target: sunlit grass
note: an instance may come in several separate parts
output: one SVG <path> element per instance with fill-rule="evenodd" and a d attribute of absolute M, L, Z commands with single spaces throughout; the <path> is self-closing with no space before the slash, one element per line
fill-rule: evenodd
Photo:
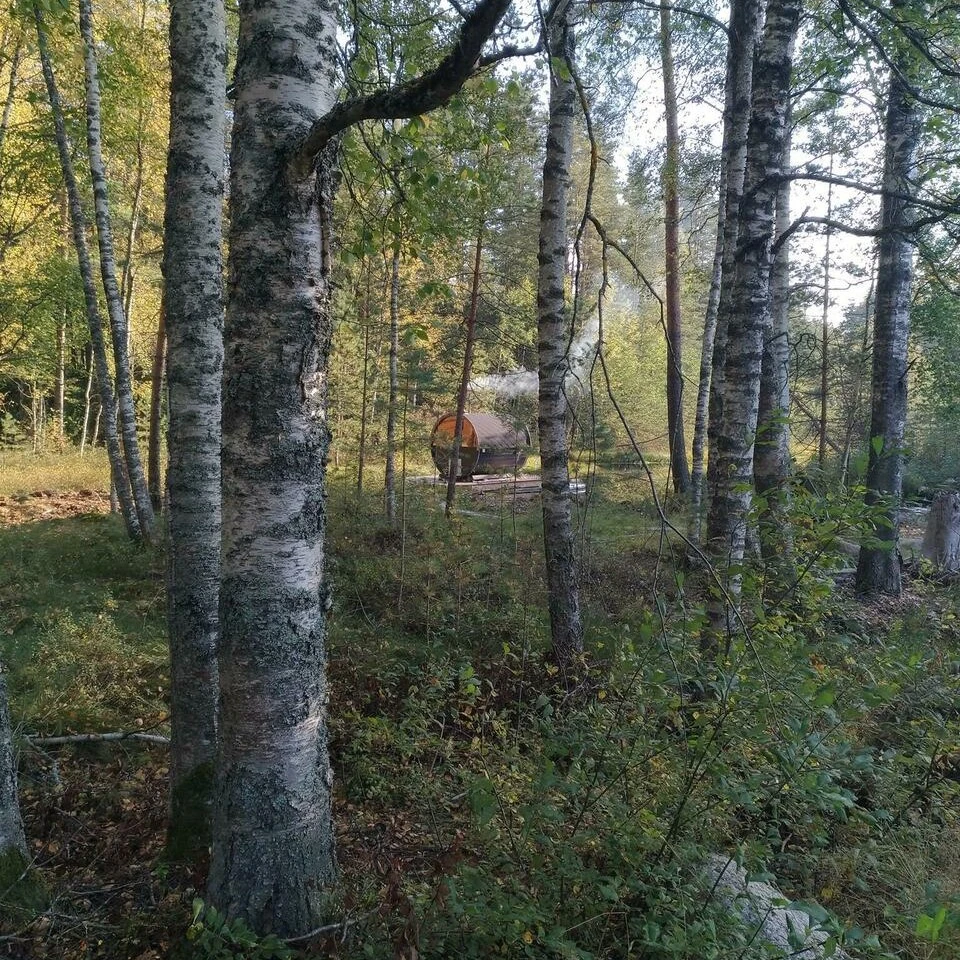
<path fill-rule="evenodd" d="M 85 451 L 82 458 L 76 449 L 69 449 L 64 454 L 46 452 L 38 454 L 31 451 L 15 450 L 0 451 L 0 496 L 13 496 L 44 490 L 59 492 L 86 489 L 104 491 L 109 488 L 109 467 L 105 449 L 100 448 Z"/>

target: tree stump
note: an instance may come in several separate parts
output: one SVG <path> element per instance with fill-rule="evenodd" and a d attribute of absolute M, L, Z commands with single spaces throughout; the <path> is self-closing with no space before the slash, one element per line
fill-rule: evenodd
<path fill-rule="evenodd" d="M 940 571 L 955 572 L 960 569 L 960 493 L 953 491 L 942 491 L 936 495 L 929 512 L 922 550 L 924 556 L 931 561 Z"/>

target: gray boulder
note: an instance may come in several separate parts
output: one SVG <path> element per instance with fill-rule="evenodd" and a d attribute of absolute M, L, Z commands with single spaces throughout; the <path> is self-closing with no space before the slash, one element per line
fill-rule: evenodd
<path fill-rule="evenodd" d="M 725 854 L 711 855 L 704 865 L 704 879 L 712 893 L 749 927 L 755 942 L 775 947 L 792 960 L 820 960 L 826 956 L 824 945 L 831 935 L 806 913 L 789 907 L 790 900 L 771 884 L 747 880 L 747 871 Z M 849 955 L 837 948 L 832 954 L 831 960 L 850 960 Z"/>

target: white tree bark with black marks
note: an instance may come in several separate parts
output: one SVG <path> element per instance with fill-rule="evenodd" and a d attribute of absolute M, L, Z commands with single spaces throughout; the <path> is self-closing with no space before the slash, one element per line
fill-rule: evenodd
<path fill-rule="evenodd" d="M 154 524 L 154 514 L 139 446 L 129 358 L 128 325 L 118 284 L 109 206 L 108 183 L 102 153 L 100 89 L 92 20 L 91 0 L 79 0 L 80 29 L 84 45 L 84 64 L 88 153 L 93 191 L 101 276 L 112 334 L 119 427 L 127 471 L 142 536 L 147 540 L 151 540 Z"/>
<path fill-rule="evenodd" d="M 330 139 L 358 120 L 417 116 L 448 101 L 475 69 L 481 49 L 504 15 L 510 0 L 481 0 L 465 17 L 456 42 L 436 69 L 389 90 L 337 104 L 337 7 L 328 0 L 245 0 L 241 3 L 231 155 L 229 260 L 223 392 L 222 527 L 219 669 L 221 691 L 217 785 L 208 898 L 226 916 L 242 918 L 256 930 L 286 937 L 303 935 L 318 924 L 325 889 L 336 876 L 331 812 L 332 772 L 328 753 L 326 656 L 328 589 L 325 579 L 326 458 L 330 440 L 326 417 L 327 370 L 332 322 L 330 307 L 331 215 L 335 153 Z"/>
<path fill-rule="evenodd" d="M 0 115 L 0 159 L 3 155 L 5 142 L 16 94 L 19 77 L 19 70 L 23 53 L 24 43 L 23 33 L 19 32 L 10 61 L 10 71 L 7 83 L 7 88 L 2 111 Z"/>
<path fill-rule="evenodd" d="M 205 848 L 209 843 L 218 702 L 217 655 L 221 520 L 221 383 L 223 368 L 222 225 L 223 206 L 226 61 L 225 17 L 222 0 L 172 0 L 170 21 L 171 79 L 170 137 L 167 170 L 164 257 L 164 299 L 153 373 L 156 393 L 163 370 L 161 337 L 167 337 L 168 427 L 168 614 L 171 663 L 171 813 L 169 840 L 172 854 L 179 856 Z"/>
<path fill-rule="evenodd" d="M 223 400 L 223 544 L 220 614 L 220 743 L 209 896 L 214 906 L 262 931 L 291 936 L 305 933 L 318 923 L 323 889 L 336 877 L 331 811 L 332 773 L 328 753 L 326 655 L 328 590 L 325 580 L 325 464 L 329 440 L 326 418 L 326 367 L 331 333 L 329 263 L 329 160 L 321 161 L 321 183 L 291 178 L 287 168 L 291 151 L 335 102 L 337 62 L 335 7 L 325 0 L 268 0 L 241 6 L 231 163 L 228 300 L 226 313 Z"/>
<path fill-rule="evenodd" d="M 723 122 L 717 238 L 713 269 L 705 318 L 692 449 L 691 495 L 692 505 L 691 537 L 699 542 L 701 530 L 708 424 L 712 397 L 711 389 L 714 371 L 722 367 L 722 356 L 725 345 L 725 331 L 718 337 L 721 289 L 730 289 L 737 239 L 739 203 L 743 188 L 750 109 L 754 53 L 759 28 L 761 0 L 732 0 L 729 19 L 725 101 Z"/>
<path fill-rule="evenodd" d="M 399 355 L 399 305 L 400 283 L 400 255 L 399 242 L 395 242 L 391 264 L 389 373 L 389 392 L 386 431 L 385 500 L 385 512 L 388 521 L 393 522 L 396 518 L 396 425 L 398 409 L 399 385 L 398 359 Z"/>
<path fill-rule="evenodd" d="M 28 853 L 19 805 L 16 752 L 13 743 L 5 674 L 0 664 L 0 878 L 7 885 L 16 880 L 27 863 Z"/>
<path fill-rule="evenodd" d="M 752 499 L 754 456 L 764 344 L 770 320 L 770 278 L 777 192 L 783 167 L 793 54 L 802 0 L 770 0 L 753 76 L 753 90 L 743 194 L 739 207 L 739 224 L 729 313 L 727 317 L 721 394 L 716 418 L 711 410 L 710 430 L 714 437 L 708 471 L 708 482 L 711 495 L 707 521 L 707 544 L 717 566 L 734 568 L 722 578 L 728 595 L 734 603 L 739 595 L 747 522 Z M 710 626 L 706 633 L 707 646 L 713 646 L 729 628 L 730 603 L 716 597 L 709 605 Z"/>
<path fill-rule="evenodd" d="M 542 502 L 548 599 L 553 656 L 564 672 L 572 671 L 583 650 L 583 633 L 570 494 L 568 454 L 568 404 L 564 389 L 570 328 L 565 308 L 565 269 L 568 248 L 566 208 L 570 182 L 576 90 L 567 66 L 573 59 L 573 29 L 564 10 L 550 26 L 549 44 L 552 61 L 550 84 L 549 117 L 544 165 L 539 239 L 537 312 L 538 316 L 539 400 L 538 425 L 541 460 Z"/>
<path fill-rule="evenodd" d="M 77 255 L 91 340 L 92 361 L 95 366 L 107 449 L 113 483 L 119 495 L 121 513 L 129 536 L 133 539 L 140 539 L 142 532 L 126 471 L 124 457 L 117 430 L 116 407 L 107 356 L 107 350 L 87 241 L 87 222 L 83 210 L 73 165 L 71 147 L 67 136 L 62 106 L 49 52 L 45 27 L 39 7 L 34 7 L 37 28 L 38 48 L 54 124 L 55 138 L 67 195 L 74 244 Z M 96 427 L 92 443 L 96 443 Z"/>
<path fill-rule="evenodd" d="M 790 226 L 790 180 L 785 178 L 780 181 L 776 197 L 775 231 L 778 243 L 770 275 L 770 322 L 764 341 L 758 412 L 758 431 L 754 459 L 754 480 L 756 491 L 761 499 L 760 516 L 760 546 L 765 560 L 787 576 L 794 546 L 788 522 L 790 496 L 790 360 L 789 337 L 790 298 L 789 236 L 787 232 Z M 783 156 L 783 170 L 787 172 L 790 162 L 790 113 L 788 108 Z"/>
<path fill-rule="evenodd" d="M 865 502 L 877 512 L 871 534 L 876 543 L 861 547 L 856 574 L 856 590 L 863 594 L 901 595 L 901 570 L 897 547 L 903 474 L 903 446 L 907 408 L 907 360 L 913 268 L 913 249 L 908 233 L 914 216 L 908 199 L 915 191 L 916 155 L 920 129 L 919 109 L 902 78 L 904 71 L 909 71 L 908 57 L 903 54 L 895 58 L 899 70 L 891 71 L 885 122 L 885 155 L 878 249 L 878 271 L 875 295 L 870 443 Z"/>

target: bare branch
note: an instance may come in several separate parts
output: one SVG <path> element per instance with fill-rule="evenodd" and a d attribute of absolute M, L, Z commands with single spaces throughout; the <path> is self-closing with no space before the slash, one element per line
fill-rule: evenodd
<path fill-rule="evenodd" d="M 293 154 L 290 165 L 291 176 L 299 180 L 310 174 L 320 153 L 335 136 L 359 122 L 372 119 L 406 119 L 421 115 L 446 104 L 461 88 L 463 84 L 477 68 L 481 50 L 509 8 L 511 0 L 481 0 L 464 20 L 455 45 L 434 69 L 402 84 L 362 97 L 347 100 L 338 104 L 314 124 L 304 141 Z"/>

